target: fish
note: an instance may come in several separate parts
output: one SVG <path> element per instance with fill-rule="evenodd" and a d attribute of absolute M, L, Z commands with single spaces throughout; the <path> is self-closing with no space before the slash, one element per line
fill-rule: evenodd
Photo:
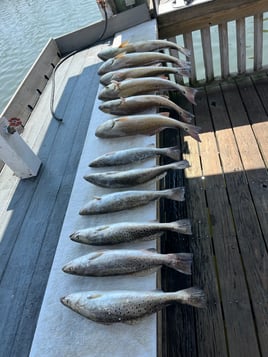
<path fill-rule="evenodd" d="M 185 61 L 170 55 L 156 52 L 140 52 L 138 53 L 132 53 L 126 54 L 124 53 L 120 54 L 113 58 L 111 58 L 106 61 L 99 67 L 98 72 L 99 75 L 102 75 L 108 72 L 114 71 L 122 68 L 143 66 L 152 65 L 165 62 L 173 63 L 179 67 L 190 68 L 190 61 Z"/>
<path fill-rule="evenodd" d="M 128 249 L 111 249 L 109 250 L 101 250 L 81 256 L 69 262 L 62 268 L 63 272 L 75 275 L 84 276 L 94 276 L 101 277 L 106 276 L 125 275 L 132 274 L 136 275 L 145 274 L 149 274 L 154 272 L 163 265 L 185 274 L 191 275 L 191 270 L 193 254 L 189 253 L 175 253 L 163 254 L 157 253 L 155 249 L 132 250 Z"/>
<path fill-rule="evenodd" d="M 86 215 L 99 214 L 119 211 L 123 210 L 137 207 L 145 205 L 149 203 L 157 200 L 161 198 L 165 198 L 177 201 L 183 201 L 184 199 L 185 187 L 177 187 L 177 188 L 162 190 L 150 191 L 152 190 L 126 191 L 116 192 L 96 197 L 88 202 L 79 212 L 80 215 Z"/>
<path fill-rule="evenodd" d="M 192 104 L 196 105 L 195 98 L 197 93 L 197 89 L 185 86 L 171 81 L 167 79 L 156 77 L 148 77 L 142 78 L 127 79 L 121 82 L 114 81 L 100 91 L 97 98 L 104 101 L 113 99 L 117 99 L 121 97 L 127 97 L 142 94 L 151 93 L 155 91 L 178 91 Z"/>
<path fill-rule="evenodd" d="M 87 291 L 72 293 L 60 299 L 61 303 L 81 315 L 91 320 L 99 323 L 108 324 L 122 322 L 128 322 L 133 323 L 139 321 L 144 317 L 157 312 L 169 305 L 176 303 L 184 304 L 199 308 L 206 308 L 206 295 L 203 290 L 197 287 L 192 287 L 174 292 L 164 292 L 160 290 L 150 291 L 112 290 L 114 291 Z"/>
<path fill-rule="evenodd" d="M 123 243 L 136 242 L 141 240 L 145 240 L 147 241 L 157 239 L 165 232 L 174 232 L 179 234 L 192 235 L 191 224 L 190 219 L 181 219 L 176 221 L 163 223 L 155 222 L 122 222 L 81 229 L 74 232 L 69 236 L 71 240 L 78 243 L 98 246 L 119 244 Z"/>
<path fill-rule="evenodd" d="M 161 179 L 166 175 L 168 170 L 181 170 L 190 167 L 188 160 L 181 160 L 181 161 L 168 164 L 160 166 L 160 165 L 153 167 L 141 168 L 129 170 L 121 171 L 112 171 L 88 174 L 84 176 L 85 180 L 93 184 L 101 187 L 110 188 L 125 188 L 142 184 L 150 181 L 154 179 Z"/>
<path fill-rule="evenodd" d="M 188 134 L 192 137 L 199 142 L 201 142 L 201 140 L 198 133 L 201 131 L 201 128 L 187 123 L 181 122 L 175 119 L 166 117 L 166 116 L 159 114 L 150 114 L 134 115 L 110 119 L 101 124 L 96 128 L 95 135 L 100 138 L 115 138 L 128 136 L 141 135 L 154 135 L 158 133 L 167 128 L 178 129 L 176 130 L 182 129 Z"/>
<path fill-rule="evenodd" d="M 103 49 L 98 53 L 98 57 L 104 61 L 117 55 L 121 53 L 145 52 L 150 51 L 154 51 L 166 48 L 173 49 L 178 51 L 187 57 L 190 57 L 191 53 L 190 50 L 175 43 L 170 41 L 164 40 L 149 40 L 145 41 L 132 42 L 126 41 L 122 42 L 119 46 L 115 47 L 110 46 Z"/>
<path fill-rule="evenodd" d="M 181 159 L 181 152 L 178 146 L 162 148 L 157 148 L 151 145 L 146 147 L 137 147 L 106 153 L 96 158 L 88 164 L 91 167 L 102 167 L 109 166 L 124 165 L 142 161 L 148 159 L 155 157 L 157 155 L 165 156 L 177 161 Z"/>
<path fill-rule="evenodd" d="M 146 95 L 137 95 L 106 101 L 99 105 L 99 109 L 104 112 L 115 115 L 126 115 L 135 114 L 146 110 L 151 109 L 158 107 L 163 107 L 171 109 L 178 113 L 184 122 L 190 123 L 194 117 L 193 114 L 183 109 L 179 106 L 170 100 L 166 97 L 161 95 L 152 95 L 148 94 Z"/>
<path fill-rule="evenodd" d="M 105 74 L 100 77 L 100 83 L 105 86 L 109 84 L 114 80 L 120 82 L 126 79 L 131 78 L 150 77 L 154 76 L 158 76 L 170 74 L 179 75 L 189 77 L 191 73 L 190 67 L 178 67 L 156 66 L 141 66 L 139 67 L 121 68 L 121 69 L 105 73 Z"/>

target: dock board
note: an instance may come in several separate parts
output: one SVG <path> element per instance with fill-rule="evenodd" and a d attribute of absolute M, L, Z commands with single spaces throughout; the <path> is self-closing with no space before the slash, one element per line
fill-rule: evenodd
<path fill-rule="evenodd" d="M 267 178 L 267 148 L 268 136 L 267 98 L 268 78 L 265 73 L 208 85 L 199 89 L 196 107 L 187 107 L 194 112 L 196 124 L 202 128 L 200 145 L 187 135 L 183 135 L 184 156 L 191 164 L 191 168 L 185 170 L 185 182 L 188 196 L 182 211 L 187 213 L 192 220 L 193 234 L 189 247 L 194 256 L 192 283 L 204 288 L 208 296 L 208 308 L 204 310 L 185 310 L 180 321 L 172 312 L 164 316 L 165 330 L 163 334 L 165 356 L 235 356 L 242 355 L 254 357 L 267 355 L 268 321 L 268 267 L 267 244 L 268 201 Z M 169 273 L 162 276 L 162 284 L 170 289 L 182 287 L 178 275 L 177 279 Z M 162 247 L 164 252 L 170 250 L 170 240 L 166 239 Z M 169 206 L 164 206 L 171 217 L 176 218 Z M 177 177 L 171 177 L 168 182 L 172 186 Z M 170 134 L 165 134 L 163 141 L 171 140 Z M 192 333 L 185 327 L 183 321 L 192 327 Z"/>

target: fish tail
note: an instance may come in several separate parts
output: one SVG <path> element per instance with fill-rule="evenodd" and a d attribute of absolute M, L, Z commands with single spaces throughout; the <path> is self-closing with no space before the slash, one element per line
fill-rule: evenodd
<path fill-rule="evenodd" d="M 185 196 L 185 188 L 183 187 L 178 187 L 164 191 L 162 191 L 164 196 L 166 197 L 173 200 L 178 201 L 184 201 L 185 199 L 184 194 Z"/>
<path fill-rule="evenodd" d="M 201 142 L 201 140 L 199 136 L 199 132 L 201 131 L 201 127 L 196 126 L 187 124 L 186 126 L 185 124 L 184 130 L 192 137 L 199 142 Z"/>
<path fill-rule="evenodd" d="M 182 87 L 181 93 L 182 92 L 183 95 L 187 98 L 189 102 L 195 105 L 196 105 L 195 98 L 195 97 L 197 93 L 197 89 L 189 87 L 184 86 L 180 86 Z"/>
<path fill-rule="evenodd" d="M 191 221 L 188 219 L 181 219 L 174 222 L 176 232 L 188 235 L 191 235 L 192 233 L 191 225 Z"/>
<path fill-rule="evenodd" d="M 168 261 L 166 265 L 169 267 L 174 269 L 180 272 L 185 274 L 190 275 L 192 274 L 192 266 L 193 254 L 191 253 L 171 253 L 169 254 L 168 255 Z"/>
<path fill-rule="evenodd" d="M 178 301 L 185 304 L 200 308 L 202 308 L 206 307 L 207 301 L 207 299 L 204 291 L 201 289 L 197 287 L 192 287 L 187 289 L 181 290 L 177 292 L 178 296 Z M 181 298 L 181 294 L 184 295 L 182 300 Z"/>
<path fill-rule="evenodd" d="M 175 59 L 177 59 L 177 63 L 179 67 L 186 68 L 186 67 L 190 68 L 191 67 L 191 63 L 190 61 L 186 61 L 178 58 Z"/>
<path fill-rule="evenodd" d="M 174 169 L 184 169 L 190 167 L 190 165 L 188 161 L 186 160 L 181 160 L 181 161 L 174 163 L 171 164 L 171 167 Z"/>
<path fill-rule="evenodd" d="M 175 147 L 168 148 L 168 150 L 166 152 L 166 156 L 167 156 L 172 159 L 178 161 L 176 160 L 180 160 L 181 156 L 181 149 L 180 151 L 179 146 L 173 146 Z"/>
<path fill-rule="evenodd" d="M 177 73 L 182 76 L 189 77 L 191 76 L 191 67 L 187 66 L 183 67 L 181 67 L 177 68 Z"/>
<path fill-rule="evenodd" d="M 193 114 L 183 109 L 182 108 L 179 112 L 179 114 L 184 122 L 189 123 L 191 123 L 193 118 L 196 117 Z"/>
<path fill-rule="evenodd" d="M 186 56 L 186 57 L 190 57 L 191 55 L 191 51 L 188 49 L 184 47 L 180 46 L 178 46 L 178 48 L 179 52 Z"/>

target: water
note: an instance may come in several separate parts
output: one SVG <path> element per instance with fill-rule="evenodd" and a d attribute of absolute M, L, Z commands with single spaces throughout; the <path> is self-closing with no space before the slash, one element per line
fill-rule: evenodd
<path fill-rule="evenodd" d="M 0 3 L 0 65 L 0 81 L 1 85 L 0 94 L 0 114 L 39 54 L 42 49 L 50 38 L 54 38 L 84 26 L 88 25 L 101 19 L 101 15 L 95 0 L 1 0 Z"/>

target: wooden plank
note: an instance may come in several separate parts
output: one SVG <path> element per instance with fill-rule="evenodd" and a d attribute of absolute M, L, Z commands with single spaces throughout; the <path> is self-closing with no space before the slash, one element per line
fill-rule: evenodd
<path fill-rule="evenodd" d="M 213 80 L 214 78 L 213 62 L 212 57 L 211 36 L 210 31 L 210 27 L 208 27 L 201 29 L 201 30 L 202 50 L 203 54 L 206 77 L 206 80 L 209 81 Z"/>
<path fill-rule="evenodd" d="M 250 189 L 252 193 L 252 197 L 258 216 L 258 220 L 261 226 L 266 244 L 268 243 L 267 239 L 268 233 L 267 206 L 267 187 L 268 177 L 266 168 L 262 157 L 253 131 L 239 93 L 237 88 L 234 82 L 230 81 L 229 82 L 220 84 L 223 90 L 224 98 L 226 102 L 236 139 L 237 144 L 239 148 L 239 152 L 247 178 Z"/>
<path fill-rule="evenodd" d="M 225 2 L 218 0 L 208 1 L 202 3 L 176 10 L 166 13 L 158 15 L 157 19 L 159 32 L 159 38 L 163 39 L 185 33 L 187 33 L 207 27 L 234 20 L 241 18 L 264 12 L 268 10 L 268 5 L 266 0 L 259 0 L 253 2 L 250 0 L 237 0 Z"/>
<path fill-rule="evenodd" d="M 191 55 L 190 59 L 191 63 L 191 72 L 190 83 L 192 83 L 196 82 L 196 71 L 195 56 L 193 44 L 192 33 L 187 33 L 183 35 L 185 44 L 185 47 L 189 49 L 191 51 Z"/>
<path fill-rule="evenodd" d="M 233 269 L 230 275 L 230 279 L 224 279 L 222 275 L 222 296 L 226 295 L 224 290 L 228 289 L 227 298 L 223 306 L 225 316 L 229 346 L 230 355 L 236 356 L 239 354 L 257 356 L 261 354 L 258 347 L 257 332 L 255 329 L 255 324 L 251 309 L 251 304 L 252 294 L 255 295 L 255 290 L 260 290 L 259 286 L 260 282 L 255 280 L 251 281 L 251 277 L 259 274 L 259 262 L 255 258 L 260 254 L 252 255 L 248 251 L 261 248 L 263 242 L 257 220 L 255 209 L 252 203 L 251 198 L 235 138 L 232 131 L 227 113 L 224 109 L 224 101 L 219 87 L 215 86 L 215 88 L 209 88 L 208 93 L 209 103 L 217 103 L 211 107 L 213 122 L 216 132 L 217 143 L 220 157 L 225 179 L 232 215 L 229 220 L 230 225 L 234 218 L 234 225 L 229 235 L 233 235 L 233 239 L 230 237 L 226 239 L 225 244 L 231 244 L 232 254 L 225 257 L 229 267 Z M 256 236 L 255 242 L 252 244 L 252 236 Z M 235 289 L 232 289 L 229 284 L 235 284 Z M 228 209 L 228 202 L 223 210 Z M 240 259 L 239 250 L 241 253 L 242 265 Z M 231 319 L 235 316 L 235 324 Z M 230 306 L 230 303 L 236 305 L 236 307 Z M 243 327 L 245 321 L 247 321 L 247 325 Z M 215 258 L 220 259 L 217 253 Z M 257 292 L 256 299 L 260 298 Z M 256 244 L 256 239 L 261 242 Z M 237 234 L 238 242 L 236 242 L 236 235 Z M 233 277 L 236 273 L 237 279 Z M 244 268 L 246 271 L 246 276 L 244 273 Z M 225 274 L 230 274 L 226 270 Z"/>
<path fill-rule="evenodd" d="M 223 24 L 219 24 L 218 28 L 219 34 L 219 44 L 220 50 L 221 70 L 221 74 L 222 78 L 226 78 L 230 74 L 229 65 L 229 47 L 228 32 L 227 23 L 221 23 Z"/>
<path fill-rule="evenodd" d="M 257 93 L 252 85 L 252 81 L 249 77 L 245 77 L 245 78 L 237 81 L 238 87 L 239 85 L 240 94 L 244 102 L 246 111 L 247 111 L 250 122 L 252 124 L 252 128 L 256 137 L 259 148 L 267 167 L 268 163 L 268 136 L 267 129 L 268 117 L 263 105 Z"/>
<path fill-rule="evenodd" d="M 185 170 L 187 193 L 187 211 L 192 222 L 193 231 L 193 235 L 190 242 L 190 248 L 194 255 L 193 274 L 193 284 L 203 287 L 207 293 L 208 299 L 208 306 L 206 310 L 195 310 L 197 353 L 191 355 L 204 356 L 227 356 L 228 352 L 226 342 L 224 322 L 224 318 L 222 314 L 221 304 L 220 287 L 218 279 L 217 267 L 215 263 L 213 242 L 211 234 L 210 213 L 207 202 L 203 169 L 201 165 L 201 158 L 200 154 L 202 150 L 212 153 L 211 161 L 213 162 L 214 153 L 210 145 L 207 151 L 207 147 L 206 143 L 211 134 L 207 130 L 205 123 L 209 117 L 205 93 L 200 89 L 197 98 L 197 105 L 194 109 L 197 124 L 202 126 L 202 130 L 201 137 L 202 143 L 198 144 L 195 140 L 186 134 L 184 135 L 185 149 L 183 157 L 190 161 L 191 167 Z"/>
<path fill-rule="evenodd" d="M 263 52 L 263 14 L 256 14 L 254 17 L 254 71 L 256 71 L 262 68 Z"/>
<path fill-rule="evenodd" d="M 20 225 L 15 225 L 19 239 L 10 256 L 1 281 L 1 301 L 3 301 L 3 306 L 1 303 L 1 327 L 2 343 L 1 348 L 5 351 L 5 355 L 8 356 L 12 349 L 18 348 L 18 345 L 12 347 L 14 339 L 19 328 L 20 319 L 25 313 L 28 318 L 27 312 L 31 305 L 24 305 L 27 300 L 27 296 L 35 295 L 36 290 L 29 290 L 31 286 L 34 267 L 36 267 L 39 251 L 44 243 L 44 237 L 47 232 L 46 220 L 53 222 L 53 217 L 52 213 L 55 206 L 56 199 L 60 199 L 59 194 L 61 187 L 62 179 L 74 139 L 74 134 L 78 127 L 74 118 L 78 118 L 83 108 L 79 100 L 81 91 L 87 87 L 90 89 L 91 84 L 85 74 L 80 81 L 77 81 L 76 88 L 69 104 L 72 108 L 76 103 L 76 113 L 71 112 L 71 117 L 60 126 L 56 121 L 52 121 L 46 135 L 53 138 L 48 147 L 44 144 L 39 156 L 45 156 L 45 151 L 49 158 L 45 162 L 40 176 L 35 182 L 31 190 L 23 188 L 16 190 L 16 195 L 9 209 L 13 208 L 15 212 L 20 211 L 20 206 L 16 201 L 17 193 L 25 194 L 30 200 L 21 200 L 21 216 L 26 220 L 22 220 Z M 29 344 L 23 348 L 29 349 L 33 331 L 34 323 L 32 323 L 27 342 Z M 61 210 L 58 213 L 59 223 L 62 222 L 65 212 Z M 14 228 L 9 224 L 9 230 L 5 235 L 5 241 L 9 242 L 7 234 Z M 70 182 L 74 178 L 75 170 L 69 176 Z M 39 294 L 39 299 L 37 305 L 39 310 L 42 298 Z M 57 241 L 57 235 L 52 234 L 53 239 Z M 11 295 L 17 298 L 13 297 L 12 304 L 9 303 Z M 42 282 L 45 287 L 47 275 Z M 27 257 L 28 258 L 21 261 L 21 257 Z M 86 57 L 82 56 L 84 59 L 83 64 L 85 63 Z M 96 86 L 91 88 L 96 91 Z M 31 287 L 36 288 L 35 283 Z M 34 317 L 36 323 L 37 314 Z M 64 153 L 61 151 L 64 146 Z M 31 199 L 34 194 L 35 199 Z M 20 221 L 19 215 L 17 220 Z M 3 307 L 6 311 L 2 311 Z M 25 211 L 27 214 L 25 218 Z"/>
<path fill-rule="evenodd" d="M 258 355 L 258 349 L 254 325 L 250 308 L 250 302 L 246 287 L 246 282 L 240 258 L 239 248 L 236 241 L 236 234 L 228 198 L 225 186 L 225 181 L 218 152 L 219 149 L 213 129 L 212 123 L 207 120 L 209 111 L 215 116 L 215 110 L 220 114 L 217 115 L 224 115 L 224 107 L 217 96 L 213 96 L 211 88 L 208 94 L 208 101 L 203 96 L 203 107 L 209 102 L 209 108 L 206 109 L 206 116 L 203 108 L 203 116 L 198 116 L 198 112 L 201 106 L 197 105 L 197 124 L 203 128 L 202 141 L 200 145 L 200 151 L 206 197 L 209 211 L 209 215 L 216 268 L 218 273 L 226 333 L 226 337 L 230 356 L 236 356 L 244 349 L 248 351 L 245 347 L 246 335 L 251 342 L 250 350 L 255 353 L 248 355 Z M 241 294 L 241 305 L 233 303 L 236 299 Z M 220 118 L 218 121 L 222 131 L 223 127 Z M 245 319 L 250 322 L 245 327 L 244 323 Z"/>
<path fill-rule="evenodd" d="M 245 25 L 245 18 L 241 18 L 237 20 L 236 21 L 236 37 L 237 57 L 237 72 L 240 74 L 245 72 L 246 70 L 246 44 Z"/>

